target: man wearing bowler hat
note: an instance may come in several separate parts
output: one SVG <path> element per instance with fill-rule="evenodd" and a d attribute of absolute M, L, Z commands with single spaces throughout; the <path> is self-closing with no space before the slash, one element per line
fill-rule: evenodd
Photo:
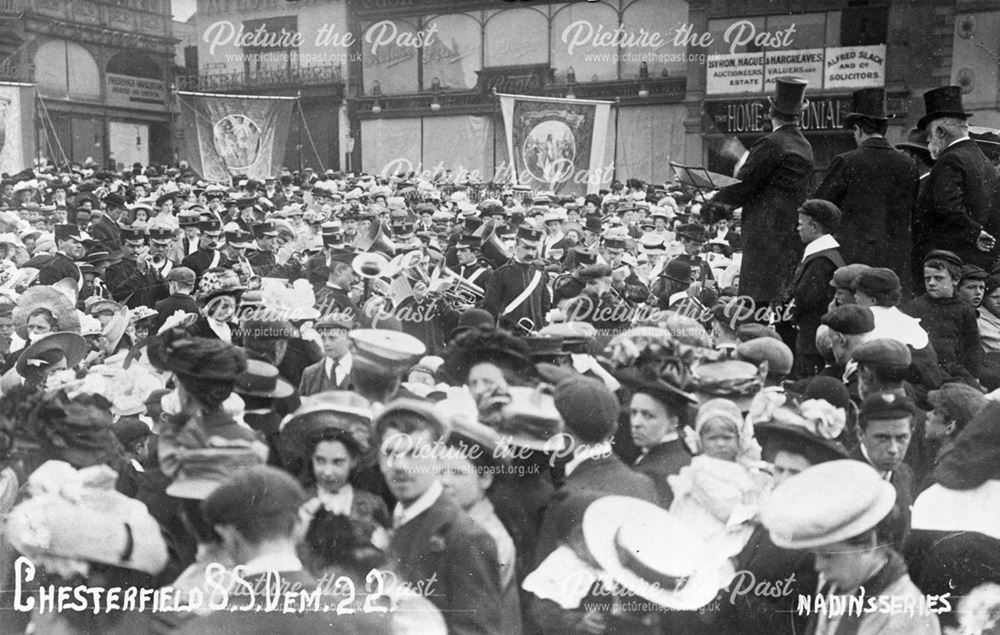
<path fill-rule="evenodd" d="M 551 299 L 547 286 L 547 274 L 535 261 L 543 232 L 528 225 L 523 225 L 518 228 L 513 260 L 495 270 L 485 290 L 483 308 L 496 318 L 499 324 L 508 328 L 514 328 L 522 332 L 535 330 L 544 326 L 544 318 L 549 308 Z"/>
<path fill-rule="evenodd" d="M 770 117 L 774 132 L 754 143 L 744 164 L 736 175 L 740 182 L 723 188 L 714 197 L 715 202 L 742 207 L 742 235 L 744 251 L 740 274 L 740 294 L 749 296 L 757 302 L 770 303 L 780 299 L 781 291 L 791 278 L 803 249 L 795 232 L 798 206 L 806 199 L 809 178 L 814 168 L 813 148 L 799 130 L 799 120 L 808 103 L 804 97 L 807 81 L 793 77 L 778 77 L 775 96 L 770 98 Z"/>
<path fill-rule="evenodd" d="M 979 147 L 969 136 L 967 119 L 972 115 L 963 109 L 960 86 L 946 86 L 924 93 L 926 113 L 918 122 L 918 128 L 929 131 L 929 148 L 935 163 L 917 201 L 917 215 L 923 227 L 921 244 L 916 246 L 918 259 L 935 248 L 952 251 L 965 262 L 990 270 L 998 252 L 996 238 L 1000 233 L 1000 180 L 995 169 Z"/>
<path fill-rule="evenodd" d="M 884 138 L 891 115 L 886 112 L 884 88 L 865 88 L 852 94 L 852 110 L 845 119 L 844 127 L 852 131 L 858 149 L 836 156 L 825 178 L 814 198 L 827 200 L 838 206 L 842 214 L 840 228 L 834 233 L 845 261 L 889 268 L 901 273 L 903 289 L 910 289 L 911 218 L 916 200 L 919 175 L 916 166 L 906 155 L 896 149 Z"/>

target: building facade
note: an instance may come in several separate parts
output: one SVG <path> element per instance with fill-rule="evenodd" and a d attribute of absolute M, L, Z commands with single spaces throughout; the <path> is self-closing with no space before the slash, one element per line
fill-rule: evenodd
<path fill-rule="evenodd" d="M 484 182 L 502 179 L 507 159 L 497 92 L 604 100 L 615 104 L 607 135 L 604 183 L 632 178 L 661 183 L 668 178 L 670 160 L 681 160 L 684 150 L 683 124 L 687 66 L 685 46 L 674 45 L 672 32 L 687 21 L 687 2 L 655 0 L 602 0 L 595 2 L 548 2 L 514 3 L 498 0 L 469 0 L 459 3 L 436 0 L 352 0 L 348 3 L 351 32 L 359 34 L 351 50 L 348 78 L 348 107 L 353 166 L 375 173 L 417 172 L 431 177 L 442 168 L 477 176 Z"/>
<path fill-rule="evenodd" d="M 809 106 L 803 114 L 802 127 L 813 147 L 817 163 L 816 182 L 820 180 L 833 157 L 856 147 L 851 133 L 843 129 L 843 121 L 851 106 L 851 93 L 856 89 L 875 86 L 886 88 L 889 113 L 894 114 L 887 136 L 891 142 L 903 141 L 923 113 L 923 92 L 958 80 L 954 69 L 965 65 L 974 45 L 955 37 L 957 4 L 930 0 L 871 1 L 839 0 L 805 0 L 801 2 L 773 2 L 766 0 L 690 0 L 691 33 L 704 39 L 691 39 L 685 126 L 688 157 L 719 173 L 731 173 L 735 160 L 720 150 L 725 139 L 736 137 L 747 147 L 766 133 L 768 100 L 776 76 L 795 75 L 807 79 Z M 989 81 L 964 97 L 970 106 L 995 110 L 997 102 L 997 67 L 994 61 Z M 980 22 L 996 50 L 1000 25 L 1000 13 L 994 3 L 980 2 L 994 7 Z"/>
<path fill-rule="evenodd" d="M 174 44 L 171 28 L 171 0 L 63 1 L 55 0 L 5 0 L 0 3 L 1 51 L 7 55 L 0 66 L 1 78 L 35 84 L 35 99 L 26 108 L 35 112 L 37 157 L 62 162 L 122 166 L 134 163 L 165 162 L 172 160 L 167 88 L 171 79 Z"/>
<path fill-rule="evenodd" d="M 289 169 L 340 169 L 342 164 L 340 132 L 344 115 L 344 81 L 349 49 L 343 42 L 346 37 L 346 4 L 341 0 L 198 0 L 194 21 L 197 35 L 197 74 L 178 77 L 177 88 L 182 91 L 300 97 L 293 111 L 284 163 Z"/>

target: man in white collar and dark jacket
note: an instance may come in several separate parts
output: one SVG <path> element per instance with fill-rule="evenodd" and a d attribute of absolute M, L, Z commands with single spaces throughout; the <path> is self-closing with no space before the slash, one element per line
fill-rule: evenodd
<path fill-rule="evenodd" d="M 806 245 L 802 260 L 796 268 L 790 291 L 791 315 L 797 330 L 795 344 L 796 376 L 804 378 L 813 376 L 823 368 L 825 362 L 815 346 L 816 332 L 834 296 L 835 290 L 830 284 L 837 269 L 846 265 L 839 251 L 839 244 L 832 234 L 840 225 L 841 211 L 834 204 L 824 200 L 811 199 L 804 202 L 798 211 L 798 232 L 802 242 Z"/>
<path fill-rule="evenodd" d="M 393 534 L 388 553 L 394 572 L 439 608 L 448 626 L 448 632 L 461 635 L 500 633 L 501 624 L 519 616 L 501 616 L 500 567 L 496 543 L 493 538 L 444 493 L 439 477 L 444 426 L 428 403 L 409 399 L 398 399 L 389 403 L 375 421 L 376 437 L 380 444 L 379 465 L 391 492 L 399 502 L 393 514 Z"/>

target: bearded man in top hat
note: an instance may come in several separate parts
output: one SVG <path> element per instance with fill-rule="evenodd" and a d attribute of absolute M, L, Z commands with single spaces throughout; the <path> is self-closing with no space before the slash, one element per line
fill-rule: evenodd
<path fill-rule="evenodd" d="M 754 143 L 745 162 L 736 175 L 740 182 L 721 189 L 714 198 L 715 202 L 742 207 L 742 233 L 744 252 L 740 275 L 740 293 L 760 302 L 769 303 L 779 299 L 783 288 L 790 279 L 802 252 L 795 230 L 798 208 L 806 198 L 809 178 L 814 168 L 813 149 L 799 129 L 800 115 L 809 103 L 803 98 L 807 81 L 792 77 L 779 77 L 776 81 L 776 94 L 770 101 L 770 117 L 774 132 Z"/>
<path fill-rule="evenodd" d="M 520 326 L 522 330 L 534 330 L 543 326 L 545 317 L 550 305 L 551 297 L 547 287 L 547 274 L 535 261 L 543 232 L 523 224 L 518 230 L 513 260 L 498 268 L 492 276 L 485 290 L 483 308 L 496 318 L 501 326 L 508 328 Z M 530 329 L 525 320 L 531 320 Z"/>
<path fill-rule="evenodd" d="M 852 131 L 858 148 L 835 157 L 828 173 L 814 197 L 834 203 L 842 213 L 839 230 L 834 233 L 845 261 L 889 268 L 902 274 L 903 289 L 910 289 L 908 277 L 911 246 L 911 220 L 916 198 L 919 175 L 916 166 L 905 154 L 894 149 L 884 136 L 891 116 L 886 112 L 884 88 L 869 88 L 853 92 L 852 112 L 847 115 L 844 126 Z"/>
<path fill-rule="evenodd" d="M 929 148 L 935 163 L 917 201 L 917 215 L 923 228 L 921 244 L 915 245 L 918 258 L 934 249 L 950 250 L 968 264 L 973 264 L 989 270 L 998 254 L 996 237 L 1000 234 L 1000 180 L 995 169 L 976 143 L 969 137 L 967 119 L 972 113 L 965 112 L 961 99 L 961 87 L 947 86 L 924 93 L 926 113 L 918 122 L 918 128 L 929 131 Z"/>

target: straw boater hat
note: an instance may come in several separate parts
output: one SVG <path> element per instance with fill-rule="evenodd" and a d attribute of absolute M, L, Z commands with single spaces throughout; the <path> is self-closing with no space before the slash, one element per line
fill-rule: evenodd
<path fill-rule="evenodd" d="M 320 430 L 328 428 L 337 428 L 348 432 L 359 427 L 370 430 L 373 414 L 370 404 L 366 399 L 351 391 L 327 391 L 314 395 L 303 397 L 300 407 L 282 422 L 278 446 L 278 450 L 282 463 L 293 473 L 297 473 L 307 463 L 308 438 Z"/>
<path fill-rule="evenodd" d="M 6 535 L 18 552 L 36 561 L 45 562 L 62 559 L 110 565 L 156 575 L 163 569 L 168 560 L 167 548 L 156 520 L 149 513 L 145 505 L 114 490 L 114 472 L 104 465 L 78 471 L 68 464 L 60 461 L 47 461 L 29 477 L 28 489 L 36 493 L 12 510 L 7 520 Z"/>
<path fill-rule="evenodd" d="M 792 477 L 775 489 L 761 513 L 761 519 L 775 545 L 786 549 L 809 550 L 854 538 L 872 529 L 891 512 L 896 500 L 896 489 L 872 467 L 865 462 L 846 459 L 827 462 L 813 466 Z"/>
<path fill-rule="evenodd" d="M 733 570 L 727 559 L 714 553 L 699 536 L 668 511 L 650 502 L 625 496 L 607 496 L 598 499 L 589 505 L 584 513 L 582 526 L 585 543 L 590 555 L 611 578 L 627 590 L 667 609 L 692 611 L 707 605 L 732 578 Z"/>
<path fill-rule="evenodd" d="M 56 330 L 66 332 L 79 332 L 80 325 L 79 314 L 74 306 L 66 296 L 54 288 L 47 286 L 35 286 L 26 290 L 18 299 L 12 314 L 16 333 L 23 339 L 28 339 L 27 321 L 30 314 L 38 308 L 46 308 L 55 316 L 57 323 Z"/>
<path fill-rule="evenodd" d="M 79 334 L 68 332 L 58 332 L 49 334 L 39 339 L 26 348 L 18 358 L 15 368 L 18 374 L 22 377 L 26 375 L 29 367 L 33 366 L 48 365 L 42 358 L 47 351 L 61 350 L 66 360 L 67 368 L 73 369 L 85 357 L 89 347 L 87 341 Z"/>

